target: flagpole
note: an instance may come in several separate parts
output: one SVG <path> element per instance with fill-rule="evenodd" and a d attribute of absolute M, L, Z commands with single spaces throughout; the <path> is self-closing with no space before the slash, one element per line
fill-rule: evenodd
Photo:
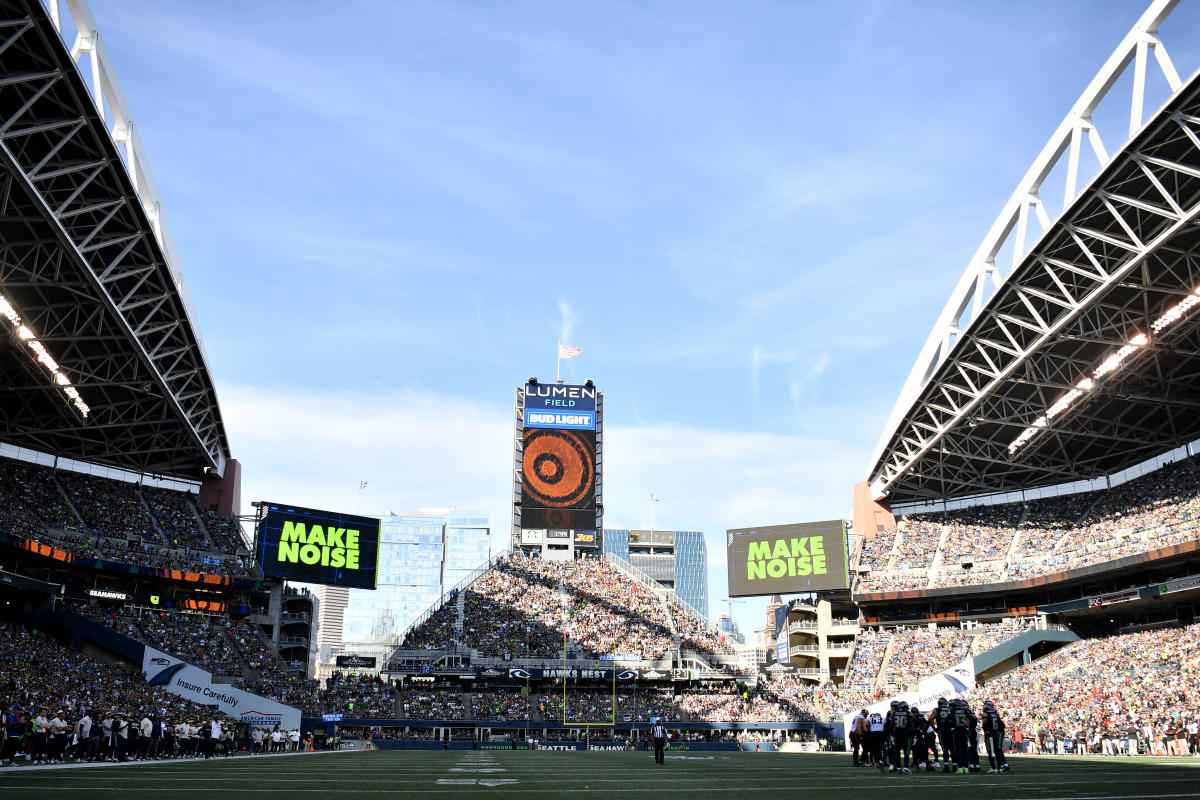
<path fill-rule="evenodd" d="M 561 342 L 559 342 L 556 351 L 557 355 L 556 368 L 556 383 L 561 382 L 561 371 L 562 349 Z"/>

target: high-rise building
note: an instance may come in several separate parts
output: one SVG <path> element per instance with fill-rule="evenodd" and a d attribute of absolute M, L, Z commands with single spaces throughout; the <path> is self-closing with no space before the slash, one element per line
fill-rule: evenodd
<path fill-rule="evenodd" d="M 704 616 L 708 617 L 707 564 L 706 546 L 703 533 L 696 531 L 682 531 L 605 529 L 603 533 L 603 551 L 618 556 L 644 572 Z"/>
<path fill-rule="evenodd" d="M 740 644 L 744 644 L 745 638 L 738 628 L 736 621 L 732 620 L 728 614 L 722 614 L 717 621 L 717 629 L 726 636 L 727 640 Z"/>
<path fill-rule="evenodd" d="M 423 509 L 414 514 L 394 514 L 382 518 L 377 571 L 377 588 L 373 590 L 321 587 L 319 608 L 320 626 L 318 632 L 319 653 L 318 676 L 325 677 L 334 669 L 336 654 L 375 656 L 380 667 L 409 624 L 490 559 L 491 533 L 486 515 L 447 509 Z"/>

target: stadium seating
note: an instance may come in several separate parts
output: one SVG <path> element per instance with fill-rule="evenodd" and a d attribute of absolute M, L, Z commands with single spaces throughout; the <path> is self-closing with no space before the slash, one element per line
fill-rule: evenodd
<path fill-rule="evenodd" d="M 214 712 L 146 682 L 140 674 L 140 667 L 115 666 L 62 646 L 48 635 L 12 623 L 0 622 L 0 674 L 8 704 L 30 709 L 45 707 L 64 710 L 68 715 L 67 721 L 73 725 L 85 710 L 96 709 L 103 713 L 129 720 L 160 712 L 168 722 L 200 721 L 212 718 Z"/>
<path fill-rule="evenodd" d="M 702 654 L 731 655 L 736 651 L 683 604 L 667 602 L 602 559 L 555 562 L 517 556 L 501 561 L 464 590 L 462 642 L 457 638 L 457 598 L 452 598 L 406 634 L 402 649 L 436 649 L 464 645 L 489 658 L 561 659 L 564 647 L 586 658 L 614 652 L 637 655 L 648 660 L 661 659 L 676 647 Z"/>
<path fill-rule="evenodd" d="M 1024 741 L 1043 752 L 1104 751 L 1106 738 L 1110 752 L 1130 737 L 1140 742 L 1143 752 L 1168 752 L 1176 731 L 1200 717 L 1200 623 L 1181 628 L 1174 627 L 1081 640 L 973 690 L 973 701 L 992 700 L 1007 720 L 1009 735 L 1021 730 Z"/>
<path fill-rule="evenodd" d="M 855 592 L 859 594 L 887 591 L 994 584 L 1077 569 L 1200 538 L 1200 458 L 1191 458 L 1162 468 L 1108 490 L 1006 505 L 980 506 L 943 513 L 903 517 L 896 529 L 863 542 L 857 556 Z"/>
<path fill-rule="evenodd" d="M 0 458 L 0 533 L 53 546 L 76 557 L 136 566 L 214 574 L 234 578 L 253 578 L 256 572 L 244 560 L 232 556 L 247 549 L 237 522 L 205 509 L 198 509 L 190 493 L 58 469 L 9 458 Z"/>
<path fill-rule="evenodd" d="M 277 679 L 283 678 L 282 668 L 262 633 L 251 624 L 225 617 L 183 612 L 104 608 L 78 603 L 69 605 L 70 610 L 80 613 L 106 625 L 121 634 L 168 653 L 219 676 L 260 676 Z"/>

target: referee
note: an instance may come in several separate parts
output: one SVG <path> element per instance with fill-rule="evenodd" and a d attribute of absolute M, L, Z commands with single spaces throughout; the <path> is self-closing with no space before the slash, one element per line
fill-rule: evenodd
<path fill-rule="evenodd" d="M 664 752 L 666 741 L 666 731 L 662 723 L 661 717 L 653 722 L 650 729 L 655 755 L 655 763 L 660 765 L 665 763 Z"/>

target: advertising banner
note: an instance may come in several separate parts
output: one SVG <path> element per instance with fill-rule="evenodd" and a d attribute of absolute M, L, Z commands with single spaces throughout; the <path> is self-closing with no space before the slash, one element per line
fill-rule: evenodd
<path fill-rule="evenodd" d="M 267 512 L 259 528 L 256 546 L 258 562 L 266 576 L 303 582 L 368 589 L 376 589 L 376 569 L 380 524 L 378 519 L 264 502 Z"/>
<path fill-rule="evenodd" d="M 337 668 L 370 669 L 375 669 L 377 662 L 377 658 L 373 657 L 354 655 L 337 655 L 335 660 Z"/>
<path fill-rule="evenodd" d="M 1200 588 L 1200 576 L 1195 576 L 1175 580 L 1159 585 L 1159 595 L 1183 591 L 1190 589 Z"/>
<path fill-rule="evenodd" d="M 515 680 L 558 679 L 563 678 L 572 679 L 613 681 L 614 675 L 614 669 L 596 669 L 570 667 L 566 668 L 509 668 L 508 673 L 509 678 Z M 639 671 L 633 669 L 616 669 L 615 673 L 617 682 L 637 680 Z"/>
<path fill-rule="evenodd" d="M 1137 589 L 1131 589 L 1104 595 L 1091 597 L 1088 600 L 1089 607 L 1099 607 L 1127 601 L 1134 600 L 1139 598 L 1139 593 Z"/>
<path fill-rule="evenodd" d="M 147 646 L 143 655 L 143 675 L 150 684 L 160 686 L 177 695 L 203 706 L 215 706 L 222 712 L 242 722 L 259 727 L 299 728 L 301 716 L 300 710 L 236 688 L 229 684 L 214 684 L 210 673 L 163 652 Z"/>
<path fill-rule="evenodd" d="M 582 531 L 578 530 L 574 532 L 574 541 L 577 546 L 594 547 L 597 545 L 595 531 L 590 530 Z"/>
<path fill-rule="evenodd" d="M 523 529 L 521 532 L 521 540 L 522 544 L 541 544 L 543 539 L 544 531 L 539 529 Z"/>
<path fill-rule="evenodd" d="M 557 384 L 526 383 L 524 392 L 526 410 L 545 410 L 572 413 L 595 412 L 596 406 L 597 390 L 594 386 Z"/>
<path fill-rule="evenodd" d="M 975 686 L 975 670 L 973 658 L 969 658 L 957 664 L 919 682 L 917 690 L 896 694 L 866 706 L 868 712 L 886 715 L 892 701 L 902 700 L 923 712 L 927 712 L 933 709 L 941 698 L 954 699 L 966 696 Z M 849 728 L 858 711 L 854 711 L 843 717 L 844 740 L 849 748 Z"/>
<path fill-rule="evenodd" d="M 727 553 L 729 596 L 733 597 L 796 593 L 847 589 L 849 585 L 845 523 L 841 520 L 728 530 L 727 535 Z"/>

